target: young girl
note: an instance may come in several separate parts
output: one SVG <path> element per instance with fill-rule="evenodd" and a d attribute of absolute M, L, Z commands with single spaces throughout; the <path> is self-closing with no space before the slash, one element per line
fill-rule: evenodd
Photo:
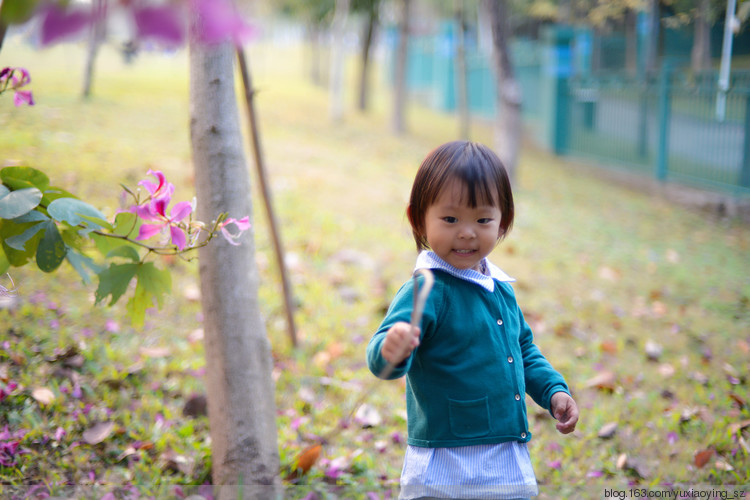
<path fill-rule="evenodd" d="M 442 145 L 427 155 L 416 175 L 407 212 L 419 252 L 415 270 L 427 268 L 434 272 L 434 285 L 426 303 L 420 327 L 412 329 L 409 323 L 414 292 L 412 279 L 400 288 L 381 325 L 367 347 L 368 368 L 378 376 L 390 362 L 395 368 L 387 378 L 392 379 L 406 375 L 406 397 L 408 421 L 408 444 L 401 479 L 401 498 L 474 498 L 505 499 L 535 496 L 539 493 L 526 444 L 531 439 L 525 402 L 525 392 L 557 419 L 557 430 L 565 435 L 575 430 L 579 412 L 563 377 L 555 371 L 533 342 L 533 335 L 521 312 L 509 283 L 515 281 L 486 258 L 511 228 L 514 216 L 514 204 L 507 172 L 498 157 L 484 145 L 459 140 Z"/>

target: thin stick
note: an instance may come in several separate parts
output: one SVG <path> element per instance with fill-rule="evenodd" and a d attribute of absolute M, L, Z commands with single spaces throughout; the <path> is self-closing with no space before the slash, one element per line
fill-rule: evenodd
<path fill-rule="evenodd" d="M 434 277 L 432 272 L 428 269 L 419 269 L 414 272 L 413 277 L 414 286 L 413 303 L 410 324 L 412 331 L 419 327 L 423 313 L 425 304 L 434 283 Z M 395 368 L 395 364 L 389 362 L 377 376 L 381 379 L 387 379 Z M 419 274 L 423 275 L 426 278 L 423 285 L 420 290 L 417 279 Z"/>
<path fill-rule="evenodd" d="M 413 303 L 413 308 L 411 314 L 410 325 L 412 330 L 416 328 L 420 325 L 426 302 L 434 283 L 434 274 L 428 269 L 417 269 L 413 275 L 414 288 Z M 395 363 L 388 362 L 378 375 L 378 378 L 361 391 L 359 397 L 344 421 L 350 422 L 358 408 L 363 404 L 366 398 L 370 396 L 378 383 L 389 376 L 395 368 Z M 337 426 L 321 436 L 316 444 L 307 447 L 299 453 L 296 462 L 303 455 L 317 446 L 328 444 L 331 438 L 339 432 L 340 428 Z M 418 275 L 422 274 L 425 279 L 421 289 L 418 284 Z M 317 459 L 316 454 L 313 463 L 309 464 L 310 468 Z"/>
<path fill-rule="evenodd" d="M 285 264 L 280 234 L 272 202 L 271 195 L 266 176 L 265 166 L 262 153 L 256 116 L 253 101 L 254 92 L 252 86 L 250 73 L 243 47 L 237 43 L 236 51 L 243 84 L 252 145 L 260 187 L 267 214 L 277 261 L 281 277 L 288 331 L 292 345 L 296 348 L 298 344 L 294 319 L 294 307 L 290 282 Z"/>

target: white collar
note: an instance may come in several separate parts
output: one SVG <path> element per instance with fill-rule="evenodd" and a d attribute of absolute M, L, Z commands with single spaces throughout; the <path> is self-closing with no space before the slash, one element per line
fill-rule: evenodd
<path fill-rule="evenodd" d="M 452 266 L 442 259 L 432 251 L 424 250 L 418 255 L 415 267 L 415 271 L 419 269 L 437 269 L 442 270 L 456 277 L 479 285 L 492 293 L 494 290 L 494 281 L 507 282 L 514 282 L 515 280 L 485 258 L 484 262 L 489 275 L 486 275 L 472 269 L 459 269 Z"/>

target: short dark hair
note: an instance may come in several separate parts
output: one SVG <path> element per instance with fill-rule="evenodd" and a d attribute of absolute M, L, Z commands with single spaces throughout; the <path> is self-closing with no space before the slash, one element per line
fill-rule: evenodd
<path fill-rule="evenodd" d="M 429 248 L 425 232 L 425 215 L 429 207 L 436 201 L 447 181 L 457 179 L 467 187 L 469 207 L 476 208 L 480 202 L 496 206 L 501 212 L 500 227 L 502 231 L 499 239 L 503 238 L 511 229 L 514 218 L 514 204 L 509 176 L 504 165 L 497 155 L 488 147 L 479 143 L 466 141 L 452 141 L 437 147 L 426 156 L 418 170 L 413 184 L 407 213 L 418 250 L 424 250 Z"/>

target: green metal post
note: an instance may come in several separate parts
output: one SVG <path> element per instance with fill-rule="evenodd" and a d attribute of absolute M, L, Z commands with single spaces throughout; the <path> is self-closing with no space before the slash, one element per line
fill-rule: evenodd
<path fill-rule="evenodd" d="M 739 186 L 750 188 L 750 89 L 747 89 L 746 98 L 744 133 L 744 140 L 743 159 L 739 179 Z"/>
<path fill-rule="evenodd" d="M 665 181 L 668 173 L 669 139 L 670 110 L 671 106 L 670 86 L 671 74 L 672 71 L 669 62 L 664 62 L 662 66 L 659 83 L 659 109 L 658 146 L 656 160 L 656 178 L 661 181 Z"/>
<path fill-rule="evenodd" d="M 546 99 L 543 99 L 548 128 L 547 133 L 550 149 L 557 154 L 563 154 L 568 150 L 570 113 L 569 80 L 571 72 L 571 43 L 575 33 L 570 27 L 558 26 L 552 26 L 543 31 L 543 38 L 545 45 L 545 65 L 543 69 L 543 87 Z"/>

